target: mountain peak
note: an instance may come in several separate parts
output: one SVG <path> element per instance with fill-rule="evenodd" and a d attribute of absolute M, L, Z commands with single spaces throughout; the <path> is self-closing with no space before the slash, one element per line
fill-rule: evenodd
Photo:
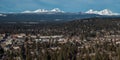
<path fill-rule="evenodd" d="M 48 10 L 43 9 L 40 9 L 33 11 L 37 13 L 38 12 L 48 12 Z"/>
<path fill-rule="evenodd" d="M 38 9 L 33 11 L 28 11 L 30 10 L 22 12 L 23 13 L 42 13 L 49 12 L 47 13 L 51 12 L 53 13 L 53 12 L 57 13 L 55 12 L 65 12 L 63 11 L 58 8 L 55 8 L 51 10 L 42 9 Z"/>
<path fill-rule="evenodd" d="M 105 9 L 99 12 L 101 13 L 99 14 L 104 15 L 114 15 L 114 14 L 111 10 Z"/>
<path fill-rule="evenodd" d="M 106 9 L 99 11 L 93 10 L 91 9 L 88 11 L 84 13 L 93 14 L 106 15 L 120 15 L 117 13 L 113 13 L 111 10 L 107 9 Z"/>
<path fill-rule="evenodd" d="M 50 11 L 52 12 L 63 12 L 65 11 L 61 11 L 59 8 L 55 8 Z"/>
<path fill-rule="evenodd" d="M 6 17 L 5 16 L 7 15 L 3 14 L 0 14 L 0 16 Z"/>

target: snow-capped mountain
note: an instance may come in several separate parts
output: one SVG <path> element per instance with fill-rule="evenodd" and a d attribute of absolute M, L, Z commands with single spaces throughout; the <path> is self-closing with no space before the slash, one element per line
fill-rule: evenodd
<path fill-rule="evenodd" d="M 38 9 L 34 11 L 28 11 L 30 10 L 22 12 L 23 13 L 52 13 L 63 12 L 61 13 L 65 12 L 63 11 L 58 8 L 55 8 L 51 10 L 42 9 Z"/>
<path fill-rule="evenodd" d="M 1 14 L 0 15 L 1 16 L 5 17 L 7 15 Z"/>
<path fill-rule="evenodd" d="M 63 12 L 65 11 L 61 11 L 59 8 L 55 8 L 49 11 L 54 12 Z"/>
<path fill-rule="evenodd" d="M 93 14 L 106 15 L 120 15 L 118 13 L 114 13 L 110 10 L 106 9 L 99 11 L 93 10 L 91 9 L 88 11 L 84 13 Z"/>

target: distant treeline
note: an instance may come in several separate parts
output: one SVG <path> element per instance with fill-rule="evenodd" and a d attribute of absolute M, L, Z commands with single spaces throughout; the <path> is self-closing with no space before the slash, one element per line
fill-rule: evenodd
<path fill-rule="evenodd" d="M 42 35 L 64 35 L 68 36 L 66 35 L 73 36 L 78 36 L 82 34 L 86 35 L 84 36 L 89 36 L 89 34 L 91 34 L 95 36 L 96 33 L 98 32 L 102 33 L 99 35 L 105 34 L 105 33 L 101 31 L 103 30 L 107 32 L 112 31 L 119 31 L 120 29 L 120 18 L 115 18 L 117 19 L 113 18 L 108 19 L 110 18 L 91 18 L 89 19 L 83 19 L 71 21 L 63 23 L 56 22 L 55 24 L 55 22 L 47 23 L 48 22 L 44 23 L 40 23 L 42 22 L 36 23 L 32 23 L 34 24 L 28 23 L 1 23 L 0 26 L 0 33 L 25 33 L 36 34 L 40 33 Z M 118 33 L 116 32 L 115 32 L 116 34 Z"/>

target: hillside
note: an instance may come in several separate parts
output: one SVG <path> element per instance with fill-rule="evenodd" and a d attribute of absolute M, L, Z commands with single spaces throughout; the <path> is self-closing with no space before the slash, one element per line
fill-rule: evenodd
<path fill-rule="evenodd" d="M 89 35 L 90 32 L 96 33 L 98 32 L 102 33 L 100 35 L 105 34 L 104 32 L 115 31 L 117 33 L 118 30 L 119 32 L 120 28 L 120 18 L 89 18 L 87 19 L 81 19 L 70 21 L 63 23 L 48 23 L 50 22 L 46 23 L 34 23 L 30 22 L 18 23 L 5 23 L 0 25 L 0 32 L 7 32 L 18 33 L 22 32 L 23 33 L 28 33 L 26 32 L 31 33 L 35 33 L 33 34 L 40 33 L 42 35 L 60 35 L 62 34 L 68 36 L 66 35 L 72 36 L 76 36 L 76 35 L 78 36 L 82 34 Z"/>

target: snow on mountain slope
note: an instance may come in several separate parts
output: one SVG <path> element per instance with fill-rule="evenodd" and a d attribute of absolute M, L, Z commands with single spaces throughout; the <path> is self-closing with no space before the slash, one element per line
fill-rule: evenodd
<path fill-rule="evenodd" d="M 61 11 L 59 8 L 55 8 L 50 11 L 52 12 L 63 12 L 65 11 Z"/>
<path fill-rule="evenodd" d="M 99 11 L 95 11 L 91 9 L 88 11 L 84 13 L 93 14 L 106 15 L 120 15 L 118 13 L 114 13 L 110 10 L 106 9 Z"/>
<path fill-rule="evenodd" d="M 48 12 L 48 10 L 43 9 L 39 9 L 34 11 L 35 13 L 40 12 Z"/>
<path fill-rule="evenodd" d="M 7 15 L 1 14 L 0 15 L 1 16 L 5 17 Z"/>
<path fill-rule="evenodd" d="M 33 11 L 28 11 L 30 10 L 22 12 L 23 13 L 54 13 L 55 11 L 55 13 L 59 12 L 63 12 L 65 11 L 61 11 L 59 8 L 55 8 L 51 10 L 40 9 Z"/>

